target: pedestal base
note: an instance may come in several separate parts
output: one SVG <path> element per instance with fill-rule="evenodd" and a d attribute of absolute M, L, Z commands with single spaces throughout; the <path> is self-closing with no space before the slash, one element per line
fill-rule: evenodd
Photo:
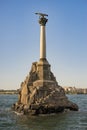
<path fill-rule="evenodd" d="M 24 82 L 22 82 L 21 87 L 19 94 L 19 98 L 18 102 L 14 104 L 12 108 L 16 111 L 21 113 L 26 114 L 34 115 L 41 114 L 56 113 L 64 111 L 66 109 L 73 110 L 77 111 L 78 110 L 78 106 L 70 101 L 69 101 L 65 95 L 64 89 L 60 86 L 58 84 L 55 77 L 54 76 L 50 69 L 50 66 L 47 60 L 41 60 L 38 62 L 34 62 L 32 65 L 32 66 L 31 70 L 29 74 L 26 78 Z"/>

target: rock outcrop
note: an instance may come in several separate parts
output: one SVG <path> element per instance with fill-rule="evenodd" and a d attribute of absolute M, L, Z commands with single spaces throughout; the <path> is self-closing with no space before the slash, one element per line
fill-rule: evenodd
<path fill-rule="evenodd" d="M 21 87 L 19 93 L 19 97 L 18 102 L 13 105 L 12 108 L 14 110 L 20 113 L 33 115 L 42 114 L 46 114 L 62 112 L 66 109 L 77 111 L 78 110 L 78 106 L 70 101 L 68 99 L 65 94 L 65 93 L 64 89 L 60 86 L 58 84 L 56 80 L 56 79 L 51 71 L 50 66 L 50 65 L 46 59 L 40 59 L 40 61 L 38 62 L 34 62 L 32 65 L 31 70 L 29 74 L 26 78 L 25 81 L 21 83 Z"/>

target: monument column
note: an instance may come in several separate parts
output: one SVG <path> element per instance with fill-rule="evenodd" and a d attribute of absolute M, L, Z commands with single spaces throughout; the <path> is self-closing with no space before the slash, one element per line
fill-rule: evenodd
<path fill-rule="evenodd" d="M 48 19 L 45 17 L 49 15 L 41 13 L 40 13 L 34 13 L 38 15 L 39 15 L 39 19 L 40 29 L 40 60 L 46 60 L 46 38 L 45 27 L 48 20 Z"/>
<path fill-rule="evenodd" d="M 46 59 L 46 35 L 45 30 L 46 22 L 49 20 L 47 19 L 43 16 L 43 18 L 42 16 L 39 20 L 40 28 L 40 58 L 41 60 Z"/>
<path fill-rule="evenodd" d="M 46 24 L 48 20 L 45 16 L 49 16 L 47 14 L 37 13 L 35 14 L 39 15 L 39 19 L 40 29 L 40 59 L 37 65 L 38 76 L 40 80 L 48 80 L 50 76 L 50 66 L 46 58 L 46 34 L 45 30 Z"/>

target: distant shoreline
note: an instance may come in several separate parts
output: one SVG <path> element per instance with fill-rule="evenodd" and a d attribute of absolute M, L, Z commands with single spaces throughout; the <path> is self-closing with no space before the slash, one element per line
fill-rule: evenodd
<path fill-rule="evenodd" d="M 69 87 L 63 87 L 63 89 L 64 89 L 66 94 L 87 94 L 87 88 L 83 88 Z M 15 90 L 0 90 L 0 94 L 18 94 L 19 93 L 19 89 Z"/>
<path fill-rule="evenodd" d="M 18 90 L 0 90 L 0 94 L 18 94 Z"/>
<path fill-rule="evenodd" d="M 87 88 L 82 88 L 70 87 L 63 87 L 65 91 L 66 94 L 87 94 Z"/>

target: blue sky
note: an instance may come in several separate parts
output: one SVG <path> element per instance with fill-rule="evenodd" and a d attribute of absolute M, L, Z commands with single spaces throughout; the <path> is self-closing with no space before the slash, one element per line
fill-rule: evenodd
<path fill-rule="evenodd" d="M 61 86 L 68 86 L 83 87 L 83 88 L 87 87 L 87 0 L 32 0 L 0 0 L 0 89 L 16 89 L 20 88 L 20 84 L 25 78 L 28 74 L 30 70 L 32 62 L 40 60 L 39 59 L 39 51 L 40 27 L 38 23 L 38 17 L 33 13 L 38 12 L 46 13 L 49 15 L 48 18 L 48 22 L 46 28 L 46 32 L 47 54 L 47 58 L 49 62 L 51 65 L 51 69 L 54 74 L 55 75 L 58 82 Z"/>

